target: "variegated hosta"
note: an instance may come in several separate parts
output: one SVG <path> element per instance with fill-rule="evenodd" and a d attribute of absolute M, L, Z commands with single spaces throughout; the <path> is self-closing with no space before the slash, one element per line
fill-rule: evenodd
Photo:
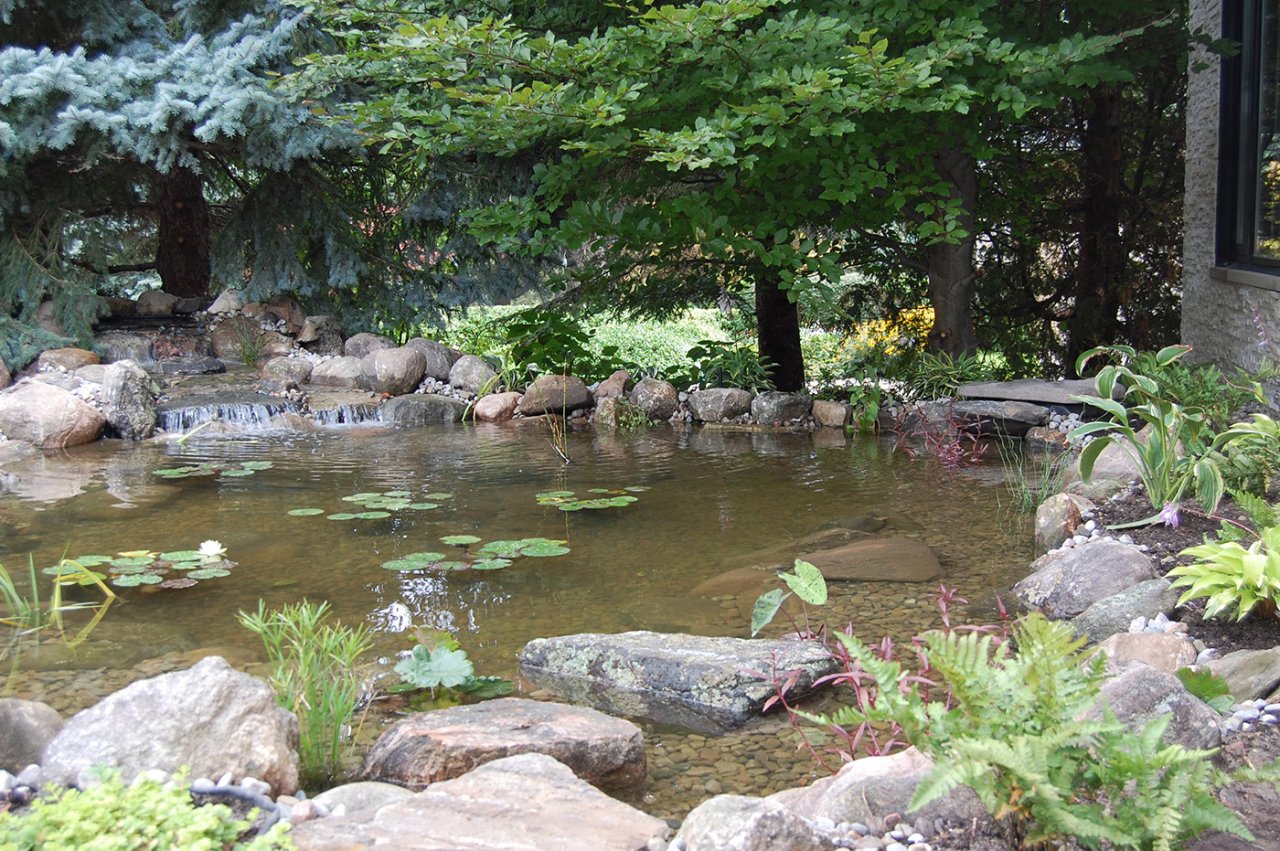
<path fill-rule="evenodd" d="M 1212 617 L 1234 607 L 1236 620 L 1242 619 L 1259 604 L 1273 608 L 1280 597 L 1280 525 L 1263 529 L 1258 539 L 1246 548 L 1235 542 L 1210 542 L 1186 549 L 1182 553 L 1197 558 L 1195 563 L 1174 568 L 1167 576 L 1174 577 L 1173 586 L 1187 588 L 1179 600 L 1179 606 L 1192 599 L 1206 598 L 1206 616 Z"/>

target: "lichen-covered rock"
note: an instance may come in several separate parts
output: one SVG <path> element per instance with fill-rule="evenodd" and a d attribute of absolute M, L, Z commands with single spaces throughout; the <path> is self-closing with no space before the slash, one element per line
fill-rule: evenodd
<path fill-rule="evenodd" d="M 1087 717 L 1102 718 L 1102 704 L 1109 706 L 1116 718 L 1136 731 L 1158 717 L 1171 716 L 1163 741 L 1169 744 L 1176 743 L 1192 749 L 1216 748 L 1221 742 L 1220 715 L 1188 691 L 1175 675 L 1157 670 L 1135 661 L 1103 684 L 1099 704 Z"/>
<path fill-rule="evenodd" d="M 830 654 L 813 642 L 699 636 L 640 631 L 615 634 L 579 634 L 529 641 L 520 654 L 521 672 L 530 680 L 556 694 L 618 714 L 651 718 L 697 729 L 713 730 L 737 725 L 759 715 L 775 689 L 765 671 L 799 672 L 789 695 L 800 700 L 813 689 L 813 681 L 837 669 Z"/>
<path fill-rule="evenodd" d="M 366 756 L 361 773 L 366 779 L 384 781 L 414 788 L 457 777 L 485 763 L 523 753 L 545 753 L 571 768 L 577 776 L 600 788 L 615 789 L 633 785 L 645 779 L 646 765 L 642 731 L 634 724 L 588 708 L 516 698 L 508 698 L 410 715 L 383 733 Z"/>
<path fill-rule="evenodd" d="M 26 441 L 47 450 L 58 449 L 84 444 L 97 439 L 107 421 L 103 414 L 67 390 L 37 381 L 25 381 L 0 392 L 0 433 L 12 440 Z"/>
<path fill-rule="evenodd" d="M 594 403 L 594 398 L 582 380 L 575 376 L 567 376 L 556 374 L 545 374 L 537 377 L 526 390 L 519 402 L 520 412 L 527 416 L 571 411 L 591 407 Z"/>
<path fill-rule="evenodd" d="M 737 417 L 750 412 L 753 396 L 752 392 L 736 388 L 707 388 L 689 393 L 688 404 L 690 411 L 695 419 L 702 422 L 719 422 Z"/>
<path fill-rule="evenodd" d="M 115 433 L 124 439 L 137 440 L 150 438 L 155 432 L 157 417 L 157 401 L 159 389 L 144 369 L 132 360 L 121 360 L 105 367 L 102 385 L 102 405 L 108 424 Z"/>
<path fill-rule="evenodd" d="M 299 732 L 297 718 L 277 705 L 274 692 L 268 684 L 232 668 L 223 658 L 207 657 L 191 668 L 135 682 L 72 717 L 46 748 L 43 764 L 46 779 L 64 785 L 75 784 L 84 769 L 94 766 L 118 767 L 126 784 L 140 771 L 155 768 L 174 773 L 185 766 L 193 776 L 218 777 L 229 770 L 235 778 L 251 775 L 268 783 L 277 795 L 297 790 L 298 771 L 297 749 Z"/>
<path fill-rule="evenodd" d="M 1104 538 L 1073 549 L 1055 551 L 1039 558 L 1031 566 L 1033 573 L 1016 584 L 1013 589 L 1014 596 L 1028 607 L 1042 610 L 1056 619 L 1071 619 L 1098 601 L 1156 576 L 1150 558 L 1135 546 Z"/>

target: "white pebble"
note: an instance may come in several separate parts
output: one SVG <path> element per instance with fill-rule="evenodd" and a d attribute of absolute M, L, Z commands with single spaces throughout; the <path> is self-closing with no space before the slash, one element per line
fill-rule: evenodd
<path fill-rule="evenodd" d="M 233 784 L 234 776 L 231 771 L 227 771 L 219 778 L 216 784 L 218 786 L 229 786 Z"/>

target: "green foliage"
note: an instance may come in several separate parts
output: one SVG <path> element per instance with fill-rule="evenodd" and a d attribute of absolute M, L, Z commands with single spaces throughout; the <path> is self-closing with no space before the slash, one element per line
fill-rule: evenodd
<path fill-rule="evenodd" d="M 574 374 L 588 382 L 608 377 L 617 367 L 617 350 L 613 347 L 606 347 L 597 354 L 591 351 L 587 330 L 580 321 L 560 311 L 546 308 L 534 308 L 516 314 L 503 322 L 502 332 L 509 349 L 508 358 L 521 370 L 533 375 L 542 374 Z"/>
<path fill-rule="evenodd" d="M 1224 678 L 1205 668 L 1196 669 L 1184 667 L 1177 670 L 1175 674 L 1186 689 L 1192 694 L 1221 714 L 1228 714 L 1232 711 L 1233 701 L 1229 686 Z"/>
<path fill-rule="evenodd" d="M 105 615 L 117 596 L 102 580 L 102 576 L 71 559 L 61 559 L 47 601 L 42 599 L 39 579 L 33 558 L 29 556 L 26 589 L 21 588 L 11 573 L 0 562 L 0 625 L 9 631 L 0 642 L 0 659 L 9 658 L 23 637 L 38 634 L 47 630 L 56 630 L 68 645 L 73 647 L 86 639 Z M 91 586 L 103 595 L 100 602 L 65 603 L 63 599 L 63 588 L 70 585 Z M 64 615 L 70 612 L 92 610 L 94 616 L 69 640 L 65 633 Z"/>
<path fill-rule="evenodd" d="M 25 325 L 7 316 L 0 315 L 0 359 L 11 372 L 21 369 L 33 361 L 45 350 L 72 345 L 76 341 L 71 338 L 59 336 L 37 327 Z"/>
<path fill-rule="evenodd" d="M 997 444 L 1004 473 L 1004 482 L 1010 494 L 1013 507 L 1017 513 L 1032 514 L 1046 498 L 1061 491 L 1071 455 L 1048 451 L 1032 454 L 1010 441 L 1002 440 Z"/>
<path fill-rule="evenodd" d="M 1086 661 L 1083 644 L 1068 626 L 1034 614 L 1015 624 L 1009 641 L 978 631 L 933 631 L 922 636 L 920 648 L 930 667 L 930 680 L 946 691 L 945 699 L 929 699 L 896 661 L 880 658 L 853 636 L 837 633 L 838 639 L 868 678 L 862 687 L 873 691 L 875 700 L 822 716 L 805 716 L 821 724 L 898 723 L 909 742 L 935 759 L 935 767 L 917 789 L 909 808 L 915 810 L 961 785 L 970 786 L 995 817 L 1009 848 L 1054 848 L 1071 839 L 1087 848 L 1170 849 L 1210 827 L 1249 837 L 1241 822 L 1213 796 L 1214 787 L 1226 780 L 1211 767 L 1209 753 L 1161 743 L 1169 717 L 1160 717 L 1134 734 L 1108 712 L 1098 719 L 1095 712 L 1105 662 L 1097 657 Z"/>
<path fill-rule="evenodd" d="M 907 364 L 901 375 L 906 387 L 906 395 L 911 399 L 930 400 L 954 396 L 959 387 L 967 383 L 990 380 L 993 373 L 985 361 L 977 355 L 964 354 L 955 356 L 942 352 L 926 352 Z"/>
<path fill-rule="evenodd" d="M 545 558 L 568 554 L 570 550 L 565 541 L 538 537 L 510 540 L 497 540 L 486 543 L 476 549 L 472 549 L 473 544 L 480 543 L 481 539 L 471 535 L 453 535 L 440 538 L 442 543 L 462 549 L 461 553 L 449 555 L 441 552 L 427 551 L 407 554 L 381 564 L 384 569 L 405 572 L 433 571 L 440 572 L 479 571 L 501 570 L 510 566 L 514 560 L 522 557 Z"/>
<path fill-rule="evenodd" d="M 785 592 L 781 589 L 774 589 L 761 595 L 753 606 L 751 621 L 751 636 L 755 636 L 776 617 L 788 597 L 793 594 L 806 604 L 818 606 L 826 604 L 828 597 L 828 591 L 825 578 L 817 567 L 808 562 L 796 559 L 792 571 L 777 574 L 791 591 Z"/>
<path fill-rule="evenodd" d="M 433 650 L 424 645 L 420 644 L 415 646 L 408 657 L 397 663 L 395 671 L 408 686 L 421 689 L 449 688 L 459 686 L 474 676 L 475 670 L 465 651 L 441 646 Z"/>
<path fill-rule="evenodd" d="M 593 488 L 587 490 L 588 496 L 580 497 L 573 491 L 550 491 L 539 493 L 535 497 L 539 505 L 555 507 L 562 511 L 571 512 L 582 510 L 599 510 L 613 508 L 624 508 L 638 501 L 637 493 L 644 492 L 648 488 L 641 486 L 629 486 L 621 489 Z"/>
<path fill-rule="evenodd" d="M 724 387 L 745 389 L 754 392 L 774 389 L 770 377 L 770 365 L 763 361 L 753 347 L 711 340 L 701 340 L 687 352 L 688 359 L 694 362 L 696 379 L 703 387 Z"/>
<path fill-rule="evenodd" d="M 167 783 L 143 776 L 126 787 L 116 772 L 110 772 L 87 790 L 49 788 L 23 812 L 0 812 L 0 849 L 7 851 L 35 851 L 39 849 L 83 849 L 87 851 L 141 851 L 145 849 L 182 849 L 186 851 L 263 851 L 292 848 L 286 822 L 278 823 L 265 834 L 245 842 L 239 841 L 253 820 L 237 820 L 231 810 L 222 803 L 196 807 L 180 779 Z"/>
<path fill-rule="evenodd" d="M 313 604 L 305 600 L 269 612 L 261 599 L 256 612 L 238 612 L 239 623 L 262 640 L 272 667 L 271 681 L 279 703 L 298 717 L 300 728 L 299 758 L 303 775 L 308 781 L 320 783 L 330 782 L 341 777 L 343 728 L 350 722 L 360 697 L 363 681 L 359 657 L 372 646 L 372 639 L 365 624 L 354 627 L 326 623 L 331 610 L 328 603 Z"/>
<path fill-rule="evenodd" d="M 1195 563 L 1177 566 L 1166 575 L 1174 578 L 1172 587 L 1187 589 L 1179 599 L 1179 606 L 1192 599 L 1206 598 L 1206 617 L 1212 617 L 1232 609 L 1238 621 L 1260 606 L 1273 613 L 1280 598 L 1280 525 L 1261 529 L 1257 539 L 1246 548 L 1234 541 L 1211 541 L 1183 550 L 1181 554 L 1196 557 Z"/>
<path fill-rule="evenodd" d="M 1268 493 L 1275 478 L 1277 466 L 1280 462 L 1280 424 L 1265 414 L 1253 414 L 1249 420 L 1235 423 L 1219 435 L 1214 444 L 1214 449 L 1218 451 L 1224 477 L 1228 484 L 1258 496 L 1263 496 Z"/>
<path fill-rule="evenodd" d="M 1219 468 L 1209 453 L 1214 434 L 1202 410 L 1184 406 L 1171 399 L 1156 380 L 1131 368 L 1136 353 L 1128 346 L 1098 347 L 1083 354 L 1076 365 L 1079 373 L 1094 356 L 1108 354 L 1116 356 L 1120 362 L 1104 366 L 1095 378 L 1097 396 L 1079 398 L 1083 402 L 1104 412 L 1111 419 L 1084 423 L 1072 432 L 1073 439 L 1092 435 L 1096 438 L 1081 451 L 1079 462 L 1080 475 L 1087 481 L 1099 455 L 1108 446 L 1117 442 L 1136 463 L 1151 506 L 1159 511 L 1177 504 L 1194 484 L 1196 498 L 1209 513 L 1215 510 L 1226 488 Z M 1151 362 L 1167 367 L 1187 354 L 1188 346 L 1175 345 L 1159 350 Z M 1131 416 L 1146 424 L 1141 433 L 1130 424 Z M 1117 387 L 1128 406 L 1112 397 Z"/>
<path fill-rule="evenodd" d="M 1232 379 L 1228 379 L 1215 364 L 1188 364 L 1180 358 L 1173 360 L 1160 356 L 1160 352 L 1143 351 L 1134 354 L 1131 367 L 1135 372 L 1149 377 L 1156 382 L 1162 395 L 1185 407 L 1203 411 L 1212 430 L 1219 431 L 1227 426 L 1233 413 L 1249 402 L 1261 400 L 1261 390 L 1257 378 L 1240 372 Z"/>
<path fill-rule="evenodd" d="M 463 696 L 481 700 L 508 695 L 515 689 L 512 683 L 499 677 L 476 676 L 473 664 L 454 637 L 444 630 L 414 629 L 418 641 L 407 656 L 395 665 L 394 672 L 400 676 L 401 682 L 388 688 L 390 693 L 411 694 L 411 704 L 424 709 L 428 703 L 434 708 L 459 703 Z M 429 692 L 429 700 L 421 700 L 414 696 L 414 692 Z"/>

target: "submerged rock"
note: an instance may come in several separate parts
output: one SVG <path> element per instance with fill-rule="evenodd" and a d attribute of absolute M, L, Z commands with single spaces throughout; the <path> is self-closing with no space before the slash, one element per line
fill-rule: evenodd
<path fill-rule="evenodd" d="M 544 753 L 570 767 L 578 777 L 600 788 L 625 788 L 645 779 L 646 761 L 641 730 L 631 723 L 588 708 L 517 698 L 506 698 L 411 715 L 384 732 L 367 755 L 361 773 L 367 779 L 391 782 L 414 789 L 460 776 L 482 764 L 523 753 Z"/>
<path fill-rule="evenodd" d="M 611 713 L 646 718 L 699 730 L 716 731 L 739 725 L 762 713 L 767 700 L 774 695 L 773 672 L 780 678 L 791 670 L 800 673 L 789 695 L 798 701 L 812 691 L 815 680 L 838 669 L 837 663 L 822 646 L 812 642 L 699 636 L 638 631 L 616 634 L 580 634 L 530 641 L 520 653 L 521 672 L 537 685 L 576 702 L 586 702 Z"/>
<path fill-rule="evenodd" d="M 852 580 L 871 581 L 915 582 L 933 581 L 942 575 L 942 567 L 932 550 L 921 542 L 909 538 L 893 537 L 856 541 L 845 546 L 804 553 L 798 557 L 814 564 L 827 580 L 848 581 Z"/>

